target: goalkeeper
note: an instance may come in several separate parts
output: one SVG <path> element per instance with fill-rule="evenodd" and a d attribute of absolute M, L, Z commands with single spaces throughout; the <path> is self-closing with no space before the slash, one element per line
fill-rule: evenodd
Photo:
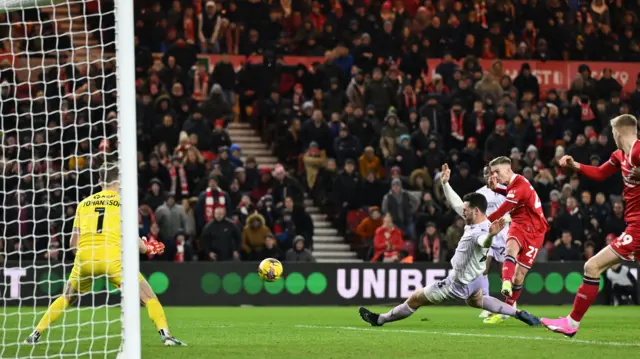
<path fill-rule="evenodd" d="M 75 262 L 67 284 L 62 295 L 53 302 L 31 335 L 25 340 L 25 344 L 36 344 L 45 330 L 53 323 L 60 318 L 66 308 L 77 299 L 77 294 L 89 291 L 95 277 L 106 276 L 111 284 L 119 288 L 122 281 L 120 199 L 118 191 L 119 185 L 119 169 L 114 165 L 105 164 L 100 170 L 100 179 L 102 187 L 102 191 L 84 199 L 79 203 L 73 226 L 71 245 L 76 253 Z M 139 274 L 140 288 L 140 299 L 145 305 L 151 319 L 155 325 L 165 346 L 186 345 L 170 335 L 163 308 L 147 281 Z M 139 245 L 140 253 L 154 255 L 163 253 L 165 245 L 154 240 L 139 239 Z"/>

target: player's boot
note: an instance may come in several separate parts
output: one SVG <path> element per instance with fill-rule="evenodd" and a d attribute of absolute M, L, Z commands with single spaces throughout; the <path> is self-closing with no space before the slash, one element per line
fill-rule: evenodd
<path fill-rule="evenodd" d="M 574 328 L 569 324 L 569 319 L 565 317 L 560 317 L 562 318 L 556 319 L 542 318 L 541 323 L 550 330 L 556 333 L 562 334 L 568 337 L 573 337 L 577 332 L 579 328 Z"/>
<path fill-rule="evenodd" d="M 510 297 L 513 293 L 512 283 L 510 281 L 506 280 L 504 282 L 503 280 L 501 292 L 505 297 Z"/>
<path fill-rule="evenodd" d="M 484 319 L 489 318 L 493 313 L 489 312 L 491 311 L 484 310 L 480 313 L 479 318 Z"/>
<path fill-rule="evenodd" d="M 531 326 L 537 326 L 541 325 L 541 322 L 539 318 L 531 314 L 526 311 L 517 311 L 515 317 L 521 321 Z"/>
<path fill-rule="evenodd" d="M 39 332 L 38 331 L 34 331 L 33 333 L 29 335 L 29 337 L 25 339 L 23 343 L 29 345 L 34 345 L 38 343 L 40 339 L 41 336 Z"/>
<path fill-rule="evenodd" d="M 483 320 L 483 323 L 488 324 L 499 324 L 504 322 L 504 318 L 499 314 L 492 314 L 487 318 Z"/>
<path fill-rule="evenodd" d="M 382 325 L 378 323 L 379 314 L 374 313 L 363 307 L 359 307 L 359 313 L 362 319 L 373 326 L 380 326 Z"/>
<path fill-rule="evenodd" d="M 165 346 L 188 346 L 183 342 L 172 336 L 161 336 L 161 340 L 162 340 Z"/>

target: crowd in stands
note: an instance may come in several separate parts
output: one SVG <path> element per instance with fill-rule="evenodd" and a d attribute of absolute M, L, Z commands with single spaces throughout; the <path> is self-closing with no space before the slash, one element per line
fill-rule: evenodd
<path fill-rule="evenodd" d="M 136 73 L 139 180 L 139 235 L 164 241 L 168 250 L 159 260 L 256 260 L 270 256 L 295 261 L 313 261 L 313 223 L 303 206 L 305 194 L 317 204 L 364 260 L 444 262 L 450 260 L 465 225 L 444 200 L 438 174 L 444 162 L 452 169 L 451 186 L 461 195 L 484 185 L 481 174 L 484 163 L 497 156 L 510 156 L 515 171 L 527 177 L 539 194 L 552 229 L 537 260 L 585 260 L 622 232 L 625 226 L 619 174 L 600 184 L 559 167 L 558 160 L 567 153 L 581 163 L 602 164 L 614 148 L 608 121 L 618 114 L 640 112 L 640 78 L 635 92 L 625 94 L 609 68 L 596 81 L 588 65 L 580 66 L 570 87 L 542 92 L 531 67 L 536 60 L 638 61 L 638 4 L 625 1 L 500 0 L 452 1 L 441 0 L 347 1 L 175 1 L 136 1 Z M 41 100 L 29 101 L 30 109 L 2 106 L 3 114 L 34 113 L 27 122 L 18 117 L 4 129 L 3 148 L 6 198 L 3 246 L 7 255 L 36 248 L 38 255 L 59 260 L 68 245 L 76 202 L 94 190 L 97 180 L 91 168 L 117 146 L 115 96 L 76 96 L 80 101 L 67 101 L 56 94 L 80 91 L 89 73 L 100 73 L 101 88 L 116 86 L 112 63 L 97 69 L 81 64 L 64 73 L 73 85 L 57 87 L 46 104 Z M 242 149 L 231 141 L 226 127 L 237 119 L 251 123 L 281 161 L 273 169 L 262 166 L 251 156 L 242 161 Z M 204 52 L 248 55 L 239 72 L 225 55 L 212 66 L 197 57 Z M 321 56 L 325 59 L 310 66 L 284 63 L 283 55 Z M 505 74 L 501 59 L 527 59 L 515 79 Z M 6 93 L 13 90 L 11 68 L 0 71 Z M 429 68 L 426 58 L 442 58 L 437 68 Z M 87 111 L 87 106 L 104 100 L 104 109 Z M 478 59 L 493 60 L 492 66 L 483 68 Z M 161 65 L 153 56 L 161 52 Z"/>

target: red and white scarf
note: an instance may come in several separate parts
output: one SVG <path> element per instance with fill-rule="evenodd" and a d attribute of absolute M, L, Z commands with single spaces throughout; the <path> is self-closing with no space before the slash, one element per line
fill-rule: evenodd
<path fill-rule="evenodd" d="M 188 196 L 189 192 L 187 178 L 183 165 L 177 165 L 175 166 L 170 166 L 169 170 L 171 179 L 171 188 L 170 193 L 175 195 L 176 193 L 177 179 L 179 175 L 180 181 L 180 188 L 182 196 Z M 179 169 L 176 171 L 176 167 Z"/>
<path fill-rule="evenodd" d="M 205 195 L 206 196 L 205 201 L 205 221 L 208 222 L 214 219 L 214 211 L 216 207 L 225 207 L 226 203 L 225 204 L 225 199 L 224 192 L 219 189 L 215 189 L 218 196 L 217 202 L 215 201 L 214 194 L 214 190 L 210 188 L 207 188 Z"/>
<path fill-rule="evenodd" d="M 465 112 L 463 109 L 457 117 L 455 112 L 452 108 L 451 112 L 451 135 L 455 138 L 460 141 L 464 141 L 464 129 L 463 120 Z"/>
<path fill-rule="evenodd" d="M 588 103 L 586 104 L 581 103 L 580 105 L 581 111 L 581 120 L 584 121 L 591 121 L 595 119 L 595 116 L 593 111 Z"/>
<path fill-rule="evenodd" d="M 484 132 L 485 128 L 484 115 L 484 111 L 480 111 L 482 112 L 476 112 L 476 120 L 475 129 L 477 134 L 481 134 Z"/>
<path fill-rule="evenodd" d="M 184 262 L 184 241 L 182 238 L 178 238 L 176 242 L 176 249 L 177 251 L 173 262 L 180 263 Z"/>
<path fill-rule="evenodd" d="M 204 73 L 202 74 L 197 70 L 194 75 L 194 82 L 193 97 L 197 99 L 202 99 L 204 102 L 204 98 L 208 95 L 208 74 Z"/>
<path fill-rule="evenodd" d="M 475 4 L 475 8 L 477 16 L 477 20 L 480 25 L 484 28 L 488 28 L 487 20 L 486 16 L 487 12 L 487 9 L 485 1 L 481 1 L 481 2 Z"/>
<path fill-rule="evenodd" d="M 405 91 L 404 94 L 405 107 L 408 109 L 417 107 L 417 100 L 415 92 L 410 91 L 412 92 Z"/>
<path fill-rule="evenodd" d="M 430 251 L 432 260 L 435 263 L 439 262 L 440 248 L 440 240 L 438 236 L 434 237 L 433 242 L 433 247 L 431 247 L 431 243 L 429 238 L 428 235 L 424 235 L 423 239 L 423 243 L 425 248 L 425 251 Z"/>

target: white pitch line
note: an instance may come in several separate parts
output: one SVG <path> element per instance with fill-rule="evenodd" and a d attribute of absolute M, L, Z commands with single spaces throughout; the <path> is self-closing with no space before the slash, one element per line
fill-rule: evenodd
<path fill-rule="evenodd" d="M 406 333 L 423 334 L 468 337 L 494 338 L 505 339 L 512 339 L 538 341 L 546 341 L 561 342 L 569 344 L 575 343 L 580 344 L 602 345 L 607 346 L 632 347 L 640 347 L 640 343 L 601 341 L 574 339 L 565 338 L 567 339 L 533 336 L 521 336 L 507 335 L 485 334 L 471 333 L 449 332 L 414 330 L 390 329 L 380 329 L 344 326 L 326 326 L 304 325 L 296 325 L 297 328 L 318 329 L 326 329 L 343 330 L 375 332 L 382 333 L 388 332 L 397 333 Z"/>

